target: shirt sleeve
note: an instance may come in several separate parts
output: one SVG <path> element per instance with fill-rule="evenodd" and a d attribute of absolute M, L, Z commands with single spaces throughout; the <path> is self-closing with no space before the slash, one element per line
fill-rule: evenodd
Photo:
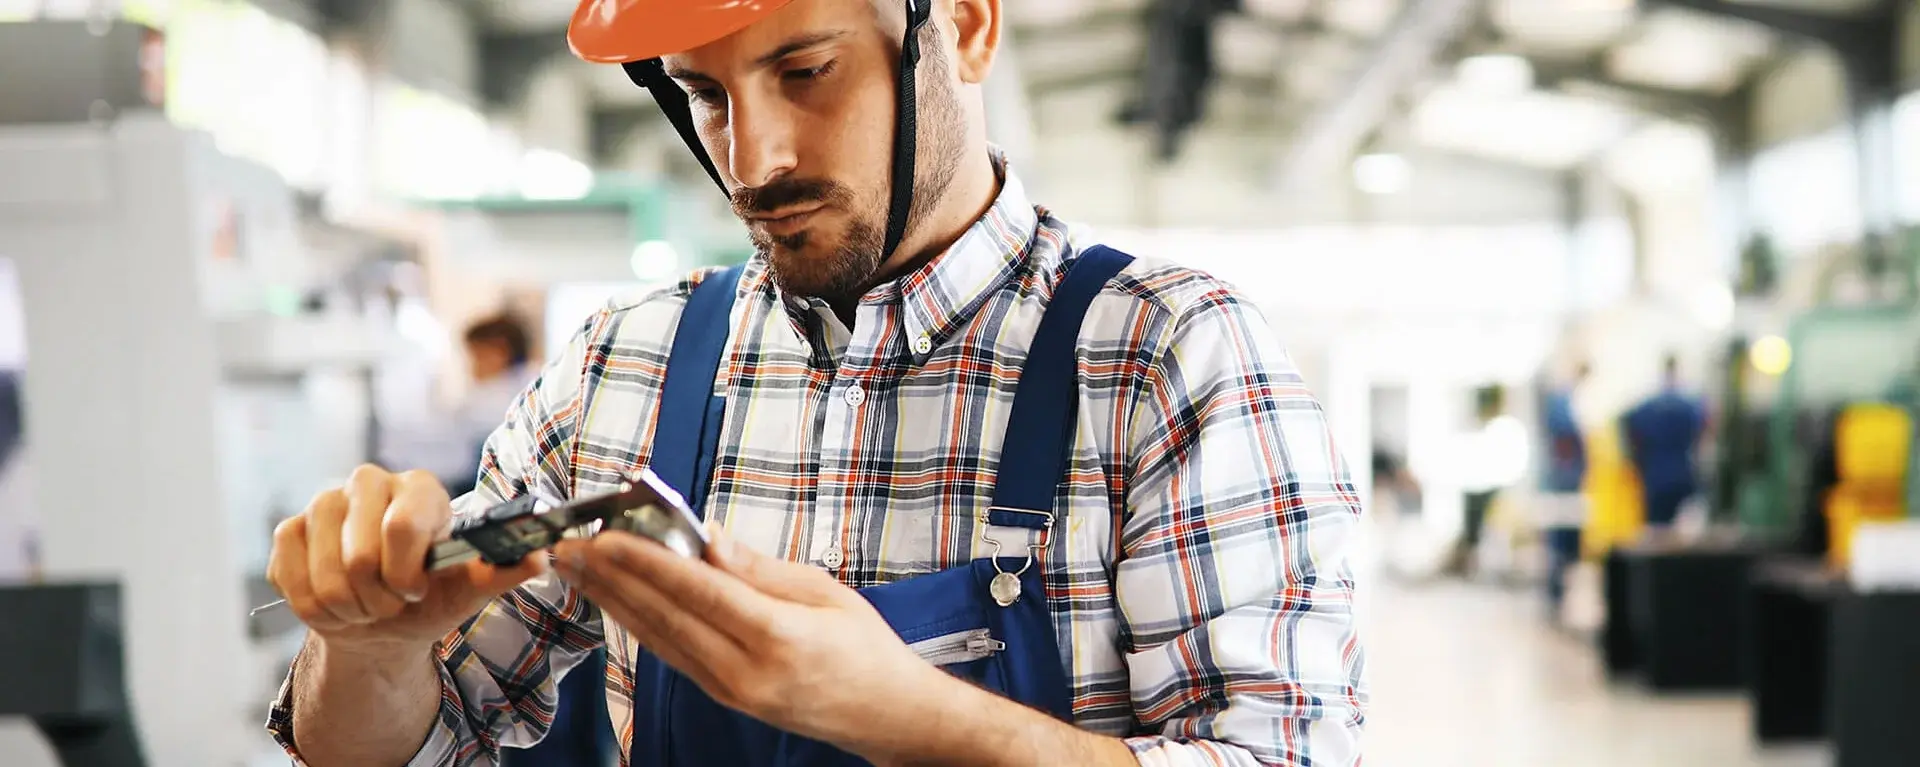
<path fill-rule="evenodd" d="M 564 674 L 604 642 L 598 610 L 558 579 L 548 574 L 500 597 L 435 645 L 440 662 L 441 704 L 436 723 L 410 764 L 416 767 L 471 767 L 497 764 L 501 747 L 537 744 L 551 725 L 557 706 L 557 683 Z M 484 445 L 477 489 L 454 501 L 455 514 L 478 513 L 505 500 L 532 494 L 544 504 L 558 503 L 569 495 L 571 470 L 569 457 L 589 339 L 603 333 L 610 319 L 605 313 L 593 320 L 518 399 Z M 293 744 L 291 673 L 271 710 L 267 729 L 297 764 L 303 764 Z"/>
<path fill-rule="evenodd" d="M 1132 703 L 1144 735 L 1127 740 L 1142 765 L 1266 765 L 1348 767 L 1358 765 L 1366 695 L 1362 681 L 1363 655 L 1356 634 L 1347 550 L 1360 514 L 1359 500 L 1333 444 L 1323 412 L 1261 317 L 1225 289 L 1215 289 L 1171 324 L 1130 426 L 1134 469 L 1116 576 L 1116 593 L 1126 638 Z"/>

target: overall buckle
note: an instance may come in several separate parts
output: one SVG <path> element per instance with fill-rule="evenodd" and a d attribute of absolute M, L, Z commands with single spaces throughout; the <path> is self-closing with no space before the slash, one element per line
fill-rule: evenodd
<path fill-rule="evenodd" d="M 993 547 L 989 556 L 996 573 L 989 586 L 989 592 L 1000 607 L 1010 606 L 1020 598 L 1022 590 L 1020 578 L 1033 564 L 1049 545 L 1056 516 L 1049 511 L 1044 511 L 995 506 L 990 506 L 976 513 L 976 519 L 982 539 Z M 1010 574 L 1001 567 L 999 555 L 1005 545 L 988 530 L 994 523 L 995 512 L 1002 512 L 1001 516 L 1011 517 L 1019 515 L 1037 518 L 1037 524 L 1030 527 L 1010 520 L 1008 526 L 1040 530 L 1038 540 L 1028 546 L 1028 552 L 1019 570 Z"/>

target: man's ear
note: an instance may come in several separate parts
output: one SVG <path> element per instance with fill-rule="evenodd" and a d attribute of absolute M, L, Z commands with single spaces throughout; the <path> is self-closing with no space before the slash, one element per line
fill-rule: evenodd
<path fill-rule="evenodd" d="M 1003 26 L 1002 5 L 1000 0 L 947 0 L 942 4 L 948 6 L 956 52 L 954 63 L 956 74 L 962 83 L 976 85 L 983 83 L 990 72 L 993 60 L 1002 40 Z"/>

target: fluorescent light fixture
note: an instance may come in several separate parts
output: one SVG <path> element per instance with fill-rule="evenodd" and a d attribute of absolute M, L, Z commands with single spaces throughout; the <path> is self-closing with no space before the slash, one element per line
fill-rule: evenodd
<path fill-rule="evenodd" d="M 520 167 L 519 191 L 522 196 L 529 199 L 550 200 L 570 200 L 583 198 L 591 192 L 594 182 L 593 169 L 567 155 L 551 150 L 537 148 L 528 151 L 523 157 Z"/>
<path fill-rule="evenodd" d="M 1682 11 L 1666 10 L 1650 14 L 1644 23 L 1644 31 L 1634 39 L 1615 48 L 1607 58 L 1608 73 L 1619 79 L 1674 89 L 1724 93 L 1737 86 L 1749 66 L 1771 50 L 1772 42 L 1767 32 L 1756 26 Z"/>
<path fill-rule="evenodd" d="M 636 245 L 630 257 L 630 266 L 636 277 L 643 281 L 651 282 L 669 279 L 680 271 L 679 256 L 676 249 L 670 243 L 660 240 L 647 240 Z"/>
<path fill-rule="evenodd" d="M 1410 185 L 1412 171 L 1410 163 L 1401 155 L 1389 153 L 1375 153 L 1359 157 L 1354 161 L 1352 171 L 1356 187 L 1367 194 L 1386 195 L 1401 193 Z"/>
<path fill-rule="evenodd" d="M 1553 54 L 1588 51 L 1605 47 L 1633 25 L 1639 17 L 1635 0 L 1492 0 L 1488 11 L 1494 25 L 1517 44 L 1528 49 Z"/>
<path fill-rule="evenodd" d="M 1491 96 L 1516 96 L 1532 89 L 1535 75 L 1533 67 L 1527 59 L 1521 56 L 1508 54 L 1485 54 L 1465 58 L 1457 65 L 1456 78 L 1460 86 L 1476 94 Z"/>
<path fill-rule="evenodd" d="M 1414 138 L 1426 146 L 1551 169 L 1569 169 L 1621 138 L 1635 123 L 1635 114 L 1603 101 L 1534 90 L 1515 98 L 1491 98 L 1451 84 L 1430 92 L 1414 109 L 1410 119 Z"/>

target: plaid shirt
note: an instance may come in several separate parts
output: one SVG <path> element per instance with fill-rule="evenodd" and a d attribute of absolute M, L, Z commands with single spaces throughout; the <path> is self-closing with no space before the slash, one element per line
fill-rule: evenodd
<path fill-rule="evenodd" d="M 1045 582 L 1079 727 L 1126 738 L 1144 765 L 1357 765 L 1364 698 L 1346 553 L 1360 509 L 1319 408 L 1268 326 L 1242 295 L 1216 279 L 1168 262 L 1141 257 L 1110 283 L 1090 306 L 1078 350 L 1082 388 L 1062 521 L 1043 557 Z M 732 349 L 720 368 L 729 401 L 706 509 L 744 546 L 823 566 L 855 588 L 931 573 L 989 554 L 973 514 L 990 503 L 1006 423 L 1024 356 L 1054 287 L 1077 248 L 1066 225 L 1030 203 L 1018 179 L 1008 172 L 996 203 L 953 247 L 922 269 L 865 295 L 850 329 L 823 303 L 779 294 L 759 260 L 746 269 L 732 316 Z M 675 323 L 702 273 L 670 289 L 613 304 L 591 319 L 486 444 L 481 489 L 456 504 L 464 512 L 529 492 L 547 502 L 605 490 L 646 462 Z M 442 643 L 442 715 L 412 765 L 490 765 L 499 746 L 532 744 L 546 731 L 555 707 L 554 678 L 604 641 L 609 653 L 608 698 L 623 754 L 631 749 L 634 640 L 558 580 L 546 579 L 508 594 Z M 268 725 L 292 754 L 290 698 L 284 691 Z"/>

